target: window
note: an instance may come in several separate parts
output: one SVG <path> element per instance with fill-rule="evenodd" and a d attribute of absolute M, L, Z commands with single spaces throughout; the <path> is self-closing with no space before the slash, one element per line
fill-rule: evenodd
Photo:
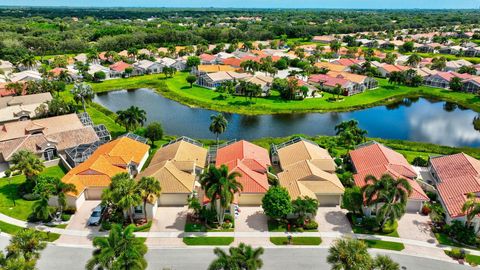
<path fill-rule="evenodd" d="M 134 209 L 135 214 L 143 214 L 143 207 L 141 206 L 136 206 Z"/>

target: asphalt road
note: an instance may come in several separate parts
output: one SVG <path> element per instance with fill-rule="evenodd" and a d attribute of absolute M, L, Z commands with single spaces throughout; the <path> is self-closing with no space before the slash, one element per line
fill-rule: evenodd
<path fill-rule="evenodd" d="M 294 270 L 319 269 L 326 270 L 331 268 L 326 261 L 327 249 L 313 248 L 267 248 L 263 257 L 264 265 L 263 270 L 276 270 L 280 269 L 289 270 Z M 150 249 L 146 257 L 149 264 L 148 269 L 163 270 L 175 270 L 206 269 L 208 265 L 214 258 L 211 248 L 184 248 L 182 249 Z M 92 249 L 88 248 L 69 247 L 61 246 L 49 245 L 43 252 L 37 266 L 41 270 L 61 269 L 76 270 L 83 270 L 86 262 L 91 256 Z M 392 253 L 387 254 L 400 264 L 404 270 L 449 270 L 472 269 L 473 268 L 453 263 L 425 258 Z M 0 236 L 0 246 L 2 249 L 7 245 L 8 241 L 6 237 Z"/>

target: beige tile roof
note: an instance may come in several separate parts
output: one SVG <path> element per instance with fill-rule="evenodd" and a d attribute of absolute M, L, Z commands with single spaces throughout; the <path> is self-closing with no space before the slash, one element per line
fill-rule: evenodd
<path fill-rule="evenodd" d="M 48 93 L 43 93 L 30 95 L 18 96 L 14 96 L 0 97 L 0 108 L 3 108 L 8 106 L 21 105 L 40 104 L 52 100 L 52 98 L 51 94 L 47 92 Z"/>
<path fill-rule="evenodd" d="M 314 195 L 321 195 L 326 194 L 330 195 L 343 194 L 344 188 L 335 173 L 329 173 L 322 170 L 317 167 L 311 162 L 307 160 L 303 160 L 289 166 L 282 172 L 278 174 L 280 185 L 286 187 L 292 199 L 295 199 L 300 196 L 306 196 L 316 198 Z"/>
<path fill-rule="evenodd" d="M 137 180 L 145 176 L 152 177 L 156 178 L 160 183 L 162 193 L 167 193 L 171 194 L 173 193 L 188 194 L 192 192 L 194 187 L 195 179 L 195 175 L 187 173 L 178 169 L 172 162 L 167 160 L 162 162 L 151 165 L 137 176 Z"/>
<path fill-rule="evenodd" d="M 177 142 L 166 146 L 161 148 L 156 152 L 151 161 L 150 164 L 160 163 L 164 161 L 169 160 L 175 162 L 175 165 L 180 165 L 179 170 L 187 167 L 191 168 L 194 167 L 189 165 L 185 163 L 190 162 L 201 168 L 205 168 L 206 164 L 207 154 L 208 150 L 204 148 L 182 140 Z"/>
<path fill-rule="evenodd" d="M 278 154 L 280 162 L 281 167 L 285 168 L 293 164 L 303 160 L 309 160 L 320 168 L 326 171 L 335 171 L 335 164 L 333 160 L 327 150 L 322 148 L 317 145 L 307 141 L 302 140 L 296 143 L 283 147 L 278 150 Z"/>

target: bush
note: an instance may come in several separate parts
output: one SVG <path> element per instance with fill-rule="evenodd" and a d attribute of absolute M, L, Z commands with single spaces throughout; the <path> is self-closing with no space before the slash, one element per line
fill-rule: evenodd
<path fill-rule="evenodd" d="M 22 196 L 23 199 L 27 201 L 34 201 L 40 199 L 40 195 L 35 193 L 27 193 Z"/>
<path fill-rule="evenodd" d="M 379 229 L 379 225 L 376 219 L 377 218 L 369 217 L 365 217 L 362 222 L 362 226 L 366 229 L 370 231 L 377 231 Z"/>
<path fill-rule="evenodd" d="M 421 157 L 415 157 L 412 163 L 412 165 L 422 167 L 427 167 L 428 165 L 428 161 L 425 159 Z"/>
<path fill-rule="evenodd" d="M 335 164 L 339 167 L 343 164 L 343 163 L 342 159 L 341 159 L 337 157 L 337 158 L 334 159 Z"/>
<path fill-rule="evenodd" d="M 152 225 L 152 221 L 150 220 L 151 221 L 147 221 L 149 222 L 145 224 L 137 227 L 135 227 L 134 231 L 137 232 L 142 231 L 146 231 L 144 230 L 150 229 L 151 225 Z"/>
<path fill-rule="evenodd" d="M 431 212 L 431 208 L 429 204 L 425 204 L 422 206 L 422 210 L 421 211 L 423 215 L 429 215 Z"/>
<path fill-rule="evenodd" d="M 230 229 L 234 226 L 233 225 L 230 221 L 225 221 L 227 222 L 222 223 L 222 228 L 225 229 Z"/>
<path fill-rule="evenodd" d="M 456 260 L 465 259 L 466 255 L 465 250 L 458 248 L 452 248 L 452 250 L 451 251 L 447 251 L 447 255 L 451 257 Z"/>
<path fill-rule="evenodd" d="M 4 171 L 4 173 L 6 178 L 10 177 L 12 173 L 10 169 L 8 169 Z"/>
<path fill-rule="evenodd" d="M 228 214 L 225 214 L 224 219 L 225 222 L 227 222 L 227 221 L 231 223 L 234 223 L 234 219 L 232 215 Z"/>
<path fill-rule="evenodd" d="M 398 227 L 398 223 L 396 220 L 392 223 L 393 222 L 386 222 L 382 228 L 382 232 L 386 234 L 388 234 L 394 232 Z"/>
<path fill-rule="evenodd" d="M 437 194 L 436 192 L 428 191 L 427 190 L 426 194 L 430 200 L 431 202 L 436 201 L 437 201 Z"/>
<path fill-rule="evenodd" d="M 450 226 L 445 226 L 445 232 L 453 239 L 463 244 L 471 246 L 475 246 L 476 244 L 477 238 L 473 228 L 468 228 L 461 222 L 455 219 Z"/>
<path fill-rule="evenodd" d="M 104 219 L 101 223 L 101 225 L 100 230 L 103 231 L 107 231 L 111 230 L 112 225 L 109 221 L 105 220 Z"/>
<path fill-rule="evenodd" d="M 64 209 L 63 212 L 63 213 L 71 215 L 75 214 L 76 210 L 76 208 L 74 207 L 68 207 Z"/>
<path fill-rule="evenodd" d="M 69 221 L 71 217 L 71 215 L 64 213 L 61 215 L 61 220 L 64 221 Z"/>
<path fill-rule="evenodd" d="M 318 229 L 318 223 L 316 221 L 312 220 L 309 221 L 309 222 L 304 225 L 304 229 L 307 230 L 313 230 Z"/>

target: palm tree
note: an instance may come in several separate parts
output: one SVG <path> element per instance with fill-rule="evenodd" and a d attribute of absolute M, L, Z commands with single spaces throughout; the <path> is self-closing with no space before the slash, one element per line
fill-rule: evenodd
<path fill-rule="evenodd" d="M 96 249 L 93 252 L 93 257 L 87 262 L 86 267 L 87 270 L 100 269 L 105 269 L 109 270 L 114 269 L 126 269 L 139 270 L 146 269 L 147 265 L 147 262 L 144 257 L 147 251 L 146 245 L 139 239 L 135 238 L 133 225 L 129 225 L 124 229 L 118 224 L 113 224 L 108 237 L 97 237 L 93 239 L 93 244 Z"/>
<path fill-rule="evenodd" d="M 375 258 L 373 263 L 374 267 L 375 270 L 400 270 L 400 267 L 398 263 L 392 260 L 389 256 L 385 255 L 377 255 Z"/>
<path fill-rule="evenodd" d="M 415 54 L 410 55 L 407 60 L 406 63 L 407 64 L 413 67 L 415 67 L 421 62 L 422 58 L 420 55 L 413 53 Z"/>
<path fill-rule="evenodd" d="M 145 216 L 145 220 L 148 221 L 147 213 L 146 210 L 146 206 L 147 202 L 152 203 L 154 203 L 156 199 L 160 196 L 161 190 L 160 182 L 156 179 L 153 177 L 142 177 L 137 184 L 138 189 L 140 192 L 143 202 L 143 207 Z"/>
<path fill-rule="evenodd" d="M 125 127 L 127 132 L 131 130 L 133 130 L 143 125 L 146 121 L 146 112 L 138 107 L 134 106 L 132 106 L 125 110 L 123 110 L 117 111 L 117 115 L 116 122 L 119 123 Z"/>
<path fill-rule="evenodd" d="M 255 249 L 250 246 L 243 243 L 240 243 L 238 247 L 230 247 L 230 254 L 235 258 L 241 269 L 250 270 L 254 270 L 261 269 L 263 265 L 263 260 L 259 257 L 264 253 L 264 249 L 261 247 Z"/>
<path fill-rule="evenodd" d="M 237 172 L 229 172 L 227 165 L 221 165 L 218 169 L 214 166 L 210 166 L 207 171 L 202 174 L 200 178 L 200 183 L 210 201 L 212 206 L 216 206 L 217 214 L 217 219 L 220 224 L 223 224 L 225 212 L 233 201 L 235 193 L 240 192 L 243 188 L 242 184 L 237 181 L 237 177 L 241 177 L 241 174 Z"/>
<path fill-rule="evenodd" d="M 9 244 L 6 249 L 6 258 L 15 257 L 23 257 L 27 261 L 33 261 L 37 260 L 40 256 L 40 252 L 47 246 L 41 234 L 37 231 L 33 229 L 23 229 L 18 232 L 11 239 Z M 19 269 L 17 268 L 10 268 L 13 269 Z"/>
<path fill-rule="evenodd" d="M 80 102 L 82 103 L 84 112 L 86 112 L 86 103 L 91 102 L 91 101 L 94 97 L 94 93 L 91 86 L 89 84 L 83 83 L 76 83 L 72 89 L 71 88 L 71 93 L 73 94 L 75 102 L 78 104 Z"/>
<path fill-rule="evenodd" d="M 358 144 L 365 142 L 366 138 L 367 132 L 359 127 L 358 121 L 354 120 L 350 120 L 348 121 L 344 121 L 337 125 L 335 127 L 336 134 L 343 145 L 344 145 L 348 148 L 351 148 Z"/>
<path fill-rule="evenodd" d="M 58 206 L 59 204 L 60 208 L 59 212 L 62 213 L 64 208 L 67 206 L 66 193 L 73 192 L 77 192 L 76 186 L 74 184 L 70 183 L 65 183 L 59 179 L 57 177 L 55 183 L 54 187 L 55 189 L 55 193 L 57 196 Z"/>
<path fill-rule="evenodd" d="M 127 212 L 130 220 L 130 223 L 134 223 L 133 217 L 133 213 L 132 209 L 141 203 L 142 199 L 138 191 L 135 180 L 131 179 L 129 173 L 121 173 L 112 177 L 112 181 L 110 185 L 110 188 L 112 192 L 112 196 L 114 201 L 118 207 Z"/>
<path fill-rule="evenodd" d="M 329 254 L 327 258 L 327 262 L 332 265 L 332 270 L 358 270 L 371 269 L 372 263 L 372 258 L 368 252 L 366 244 L 362 241 L 354 239 L 343 238 L 334 241 L 333 245 L 329 249 Z"/>
<path fill-rule="evenodd" d="M 366 185 L 362 189 L 362 193 L 366 199 L 366 203 L 368 206 L 375 204 L 376 210 L 380 202 L 382 205 L 376 214 L 378 220 L 383 228 L 387 221 L 393 222 L 403 216 L 408 198 L 412 192 L 412 188 L 408 181 L 403 178 L 395 179 L 389 174 L 383 174 L 380 179 L 378 179 L 372 175 L 368 175 L 365 179 Z"/>
<path fill-rule="evenodd" d="M 12 155 L 11 162 L 14 165 L 11 167 L 11 171 L 19 171 L 26 176 L 27 180 L 32 180 L 35 176 L 39 174 L 43 171 L 45 167 L 38 157 L 33 153 L 27 150 L 21 150 Z"/>
<path fill-rule="evenodd" d="M 338 40 L 334 40 L 330 42 L 330 48 L 333 52 L 338 53 L 339 49 L 340 51 L 341 46 L 341 42 Z"/>
<path fill-rule="evenodd" d="M 229 255 L 223 250 L 222 249 L 218 247 L 214 249 L 214 253 L 217 257 L 210 265 L 207 270 L 227 270 L 225 269 L 232 270 L 240 270 L 240 268 L 236 260 L 236 259 Z"/>
<path fill-rule="evenodd" d="M 128 55 L 133 58 L 134 61 L 136 57 L 136 56 L 138 53 L 138 49 L 134 48 L 129 48 L 127 51 Z"/>
<path fill-rule="evenodd" d="M 465 202 L 462 207 L 462 213 L 465 214 L 466 218 L 465 225 L 466 227 L 470 227 L 474 218 L 479 214 L 480 214 L 480 203 L 478 202 L 474 193 L 470 193 L 467 195 L 467 199 Z"/>
<path fill-rule="evenodd" d="M 304 198 L 299 197 L 296 199 L 292 201 L 293 213 L 297 215 L 301 222 L 303 223 L 308 215 L 315 216 L 317 212 L 318 208 L 318 201 L 315 199 L 310 198 L 305 196 Z"/>
<path fill-rule="evenodd" d="M 210 115 L 211 123 L 209 127 L 210 132 L 214 133 L 216 136 L 216 143 L 218 146 L 219 140 L 219 135 L 223 133 L 226 129 L 228 125 L 228 122 L 222 113 L 218 113 L 217 115 Z"/>
<path fill-rule="evenodd" d="M 21 64 L 25 66 L 28 69 L 32 68 L 35 65 L 36 61 L 35 56 L 31 54 L 27 54 L 20 60 Z"/>

